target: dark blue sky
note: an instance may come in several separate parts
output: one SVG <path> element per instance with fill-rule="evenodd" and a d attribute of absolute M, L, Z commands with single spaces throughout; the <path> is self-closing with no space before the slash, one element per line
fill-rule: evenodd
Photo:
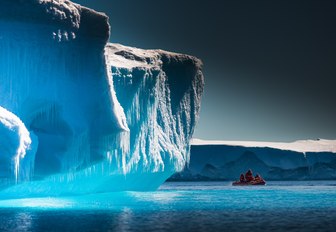
<path fill-rule="evenodd" d="M 242 140 L 291 141 L 296 139 L 319 138 L 336 139 L 336 12 L 336 1 L 308 0 L 303 1 L 289 0 L 270 1 L 266 0 L 232 0 L 228 1 L 168 0 L 76 0 L 75 2 L 109 14 L 112 31 L 111 41 L 142 48 L 157 48 L 194 55 L 203 60 L 206 85 L 202 106 L 201 117 L 194 137 L 209 139 Z"/>

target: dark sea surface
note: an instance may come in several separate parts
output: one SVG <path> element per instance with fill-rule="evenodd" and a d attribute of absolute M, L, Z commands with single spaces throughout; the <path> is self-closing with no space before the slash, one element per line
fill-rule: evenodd
<path fill-rule="evenodd" d="M 42 198 L 7 200 L 0 200 L 0 231 L 171 231 L 287 231 L 336 231 L 336 181 L 314 181 L 306 182 L 299 181 L 295 182 L 268 182 L 267 186 L 233 187 L 230 182 L 171 182 L 163 184 L 157 192 L 126 192 L 88 195 L 84 196 L 55 198 Z"/>

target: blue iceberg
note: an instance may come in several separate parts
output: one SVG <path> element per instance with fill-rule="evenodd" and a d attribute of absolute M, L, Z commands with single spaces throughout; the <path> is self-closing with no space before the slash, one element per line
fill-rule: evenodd
<path fill-rule="evenodd" d="M 191 56 L 173 53 L 160 50 L 145 50 L 108 43 L 110 32 L 107 16 L 66 0 L 1 0 L 0 5 L 0 130 L 1 137 L 0 146 L 0 198 L 12 198 L 38 196 L 51 196 L 127 190 L 153 190 L 176 171 L 181 171 L 189 159 L 190 141 L 199 115 L 201 98 L 204 84 L 201 61 Z"/>

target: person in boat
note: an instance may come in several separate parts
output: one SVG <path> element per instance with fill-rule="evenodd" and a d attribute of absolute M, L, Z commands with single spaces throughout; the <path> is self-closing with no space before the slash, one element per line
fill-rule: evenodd
<path fill-rule="evenodd" d="M 255 180 L 254 179 L 253 174 L 251 169 L 250 169 L 246 172 L 245 176 L 245 180 L 248 182 Z"/>
<path fill-rule="evenodd" d="M 243 173 L 240 175 L 240 182 L 244 183 L 245 181 L 246 183 L 245 178 L 245 177 Z"/>
<path fill-rule="evenodd" d="M 256 180 L 254 181 L 262 181 L 263 180 L 261 176 L 258 174 L 257 174 L 254 179 Z"/>

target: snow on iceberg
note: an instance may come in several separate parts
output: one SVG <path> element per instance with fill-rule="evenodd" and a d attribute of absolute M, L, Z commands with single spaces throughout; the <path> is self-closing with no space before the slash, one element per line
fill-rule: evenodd
<path fill-rule="evenodd" d="M 1 167 L 0 171 L 0 175 L 3 177 L 0 182 L 0 188 L 4 187 L 11 183 L 20 181 L 25 180 L 29 180 L 30 174 L 33 170 L 34 166 L 34 158 L 37 146 L 37 141 L 35 136 L 29 132 L 21 120 L 17 116 L 0 106 L 0 133 L 1 137 L 0 144 Z M 34 143 L 35 147 L 31 147 L 32 141 L 31 137 L 35 140 Z M 24 163 L 23 167 L 20 170 L 20 163 Z"/>
<path fill-rule="evenodd" d="M 189 144 L 200 109 L 200 102 L 204 83 L 201 69 L 202 63 L 194 57 L 156 50 L 143 50 L 107 43 L 110 34 L 107 16 L 66 0 L 1 0 L 0 5 L 0 105 L 3 111 L 15 116 L 16 122 L 23 122 L 25 134 L 16 133 L 18 141 L 26 139 L 28 144 L 21 153 L 28 152 L 28 145 L 31 140 L 29 155 L 19 155 L 13 151 L 0 152 L 1 157 L 12 157 L 0 165 L 13 172 L 1 175 L 2 180 L 16 180 L 22 183 L 3 190 L 0 197 L 14 197 L 69 194 L 124 190 L 142 190 L 155 189 L 174 172 L 181 170 L 189 159 Z M 2 145 L 10 142 L 8 127 L 3 128 L 1 135 L 7 136 Z"/>

